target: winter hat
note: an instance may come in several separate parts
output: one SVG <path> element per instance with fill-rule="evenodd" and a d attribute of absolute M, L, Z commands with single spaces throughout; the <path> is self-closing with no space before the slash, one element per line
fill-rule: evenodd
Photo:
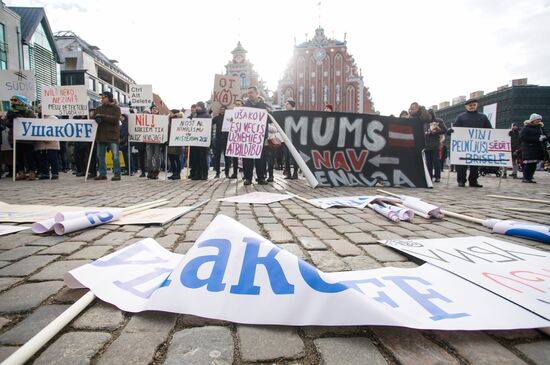
<path fill-rule="evenodd" d="M 20 101 L 23 104 L 27 106 L 31 105 L 30 104 L 30 102 L 27 97 L 20 95 L 15 95 L 11 98 L 14 99 L 16 99 Z"/>
<path fill-rule="evenodd" d="M 106 91 L 102 93 L 101 92 L 100 96 L 104 96 L 107 97 L 110 102 L 113 102 L 114 98 L 112 92 Z"/>
<path fill-rule="evenodd" d="M 471 98 L 467 100 L 466 100 L 464 104 L 465 105 L 467 105 L 473 103 L 478 103 L 478 99 L 476 98 Z"/>
<path fill-rule="evenodd" d="M 538 119 L 542 120 L 542 116 L 538 114 L 534 113 L 530 115 L 529 121 L 532 122 L 536 120 L 540 120 Z"/>
<path fill-rule="evenodd" d="M 296 103 L 292 98 L 288 98 L 286 102 L 290 104 L 292 108 L 293 107 L 294 108 L 296 104 Z"/>
<path fill-rule="evenodd" d="M 205 103 L 201 101 L 200 101 L 196 103 L 196 107 L 202 108 L 200 109 L 203 111 L 205 111 L 206 110 Z"/>

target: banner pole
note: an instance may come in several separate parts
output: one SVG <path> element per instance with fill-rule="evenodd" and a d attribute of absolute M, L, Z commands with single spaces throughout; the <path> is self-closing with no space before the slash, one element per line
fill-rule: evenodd
<path fill-rule="evenodd" d="M 166 146 L 165 151 L 165 176 L 164 180 L 167 181 L 168 167 L 168 146 Z"/>
<path fill-rule="evenodd" d="M 290 140 L 276 120 L 273 117 L 269 112 L 268 115 L 269 117 L 274 124 L 286 145 L 292 155 L 302 171 L 307 181 L 312 188 L 315 188 L 319 183 L 303 159 Z"/>
<path fill-rule="evenodd" d="M 14 134 L 13 147 L 12 166 L 12 181 L 15 182 L 16 176 L 16 145 L 17 145 L 15 136 Z"/>
<path fill-rule="evenodd" d="M 97 124 L 95 130 L 94 134 L 94 138 L 93 138 L 88 159 L 88 161 L 85 174 L 85 182 L 87 182 L 92 155 L 95 143 L 97 132 L 98 127 Z M 95 120 L 94 123 L 96 123 Z"/>
<path fill-rule="evenodd" d="M 187 151 L 186 166 L 186 178 L 189 178 L 189 173 L 190 163 L 189 159 L 190 153 L 190 146 L 187 146 Z"/>
<path fill-rule="evenodd" d="M 128 152 L 127 157 L 128 155 L 128 161 L 126 161 L 128 176 L 131 176 L 131 161 L 132 157 L 131 152 L 131 143 L 128 137 Z"/>

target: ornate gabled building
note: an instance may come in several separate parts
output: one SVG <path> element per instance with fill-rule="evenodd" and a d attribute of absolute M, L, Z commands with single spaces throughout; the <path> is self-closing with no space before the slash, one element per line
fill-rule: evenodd
<path fill-rule="evenodd" d="M 260 94 L 264 99 L 268 100 L 268 93 L 264 81 L 260 79 L 258 73 L 253 69 L 253 65 L 246 57 L 247 51 L 242 46 L 240 40 L 235 48 L 232 52 L 232 59 L 225 65 L 226 71 L 226 75 L 237 77 L 240 81 L 240 96 L 246 99 L 248 87 L 253 86 L 258 87 Z"/>
<path fill-rule="evenodd" d="M 315 36 L 310 40 L 295 46 L 293 57 L 278 84 L 277 95 L 278 102 L 282 105 L 287 99 L 292 98 L 296 101 L 296 108 L 300 110 L 322 110 L 326 104 L 334 105 L 334 111 L 340 112 L 375 113 L 368 89 L 364 84 L 363 77 L 358 70 L 352 55 L 348 53 L 347 42 L 328 38 L 324 35 L 324 29 L 320 27 L 315 30 Z"/>

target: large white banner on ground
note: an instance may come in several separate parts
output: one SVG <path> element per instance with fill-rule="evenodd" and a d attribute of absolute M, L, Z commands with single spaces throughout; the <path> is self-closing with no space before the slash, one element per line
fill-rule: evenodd
<path fill-rule="evenodd" d="M 167 115 L 147 114 L 129 114 L 128 126 L 129 142 L 161 143 L 166 142 L 168 137 L 168 127 L 169 119 Z"/>
<path fill-rule="evenodd" d="M 512 167 L 511 140 L 507 130 L 500 129 L 467 128 L 459 127 L 453 127 L 453 133 L 451 134 L 450 151 L 451 164 L 460 165 L 507 167 Z"/>
<path fill-rule="evenodd" d="M 180 119 L 172 119 L 170 131 L 170 135 L 169 146 L 188 146 L 209 147 L 211 143 L 211 138 L 212 120 L 209 118 L 192 118 Z"/>
<path fill-rule="evenodd" d="M 91 142 L 94 140 L 97 126 L 97 124 L 94 120 L 74 119 L 39 119 L 17 118 L 14 121 L 14 139 L 19 140 L 48 141 L 62 141 Z"/>
<path fill-rule="evenodd" d="M 87 116 L 88 114 L 88 100 L 87 89 L 85 85 L 61 86 L 46 86 L 42 85 L 42 97 L 41 102 L 43 115 L 68 116 L 82 115 Z"/>
<path fill-rule="evenodd" d="M 384 244 L 430 263 L 462 277 L 515 303 L 545 318 L 550 320 L 550 253 L 487 237 L 478 236 L 476 237 L 467 237 L 421 240 L 396 240 L 384 241 Z"/>
<path fill-rule="evenodd" d="M 331 273 L 324 273 L 292 254 L 279 248 L 269 241 L 229 217 L 218 215 L 184 256 L 174 254 L 164 249 L 152 239 L 146 239 L 71 271 L 65 275 L 65 282 L 72 288 L 89 287 L 97 297 L 127 311 L 159 310 L 251 324 L 304 325 L 383 325 L 433 329 L 462 330 L 532 328 L 549 326 L 550 322 L 463 279 L 431 265 L 412 269 L 384 268 L 374 270 Z"/>
<path fill-rule="evenodd" d="M 0 225 L 0 236 L 18 232 L 24 230 L 32 228 L 30 227 L 20 226 Z"/>
<path fill-rule="evenodd" d="M 36 83 L 34 73 L 32 70 L 0 70 L 0 100 L 6 101 L 15 95 L 21 95 L 27 97 L 31 101 L 36 101 Z"/>
<path fill-rule="evenodd" d="M 234 109 L 233 116 L 230 126 L 227 145 L 225 153 L 226 156 L 257 159 L 261 157 L 265 137 L 267 118 L 267 111 L 261 109 L 242 107 Z"/>
<path fill-rule="evenodd" d="M 218 201 L 225 202 L 239 203 L 258 204 L 268 204 L 284 200 L 292 198 L 287 194 L 280 194 L 264 192 L 251 192 L 253 193 L 244 194 L 236 196 L 218 199 Z"/>
<path fill-rule="evenodd" d="M 129 95 L 130 97 L 129 101 L 133 107 L 150 107 L 153 102 L 153 98 L 152 85 L 141 85 L 131 84 L 130 87 L 130 91 Z"/>

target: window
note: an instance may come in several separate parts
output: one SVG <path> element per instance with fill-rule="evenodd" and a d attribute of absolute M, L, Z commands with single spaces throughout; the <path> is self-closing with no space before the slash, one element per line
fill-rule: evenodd
<path fill-rule="evenodd" d="M 88 78 L 88 89 L 92 91 L 95 91 L 95 80 L 92 78 Z"/>
<path fill-rule="evenodd" d="M 7 70 L 7 46 L 6 41 L 5 28 L 4 24 L 0 23 L 0 70 Z"/>
<path fill-rule="evenodd" d="M 247 79 L 245 74 L 241 74 L 240 77 L 241 77 L 240 81 L 241 87 L 241 89 L 244 89 L 248 87 L 248 84 Z"/>

